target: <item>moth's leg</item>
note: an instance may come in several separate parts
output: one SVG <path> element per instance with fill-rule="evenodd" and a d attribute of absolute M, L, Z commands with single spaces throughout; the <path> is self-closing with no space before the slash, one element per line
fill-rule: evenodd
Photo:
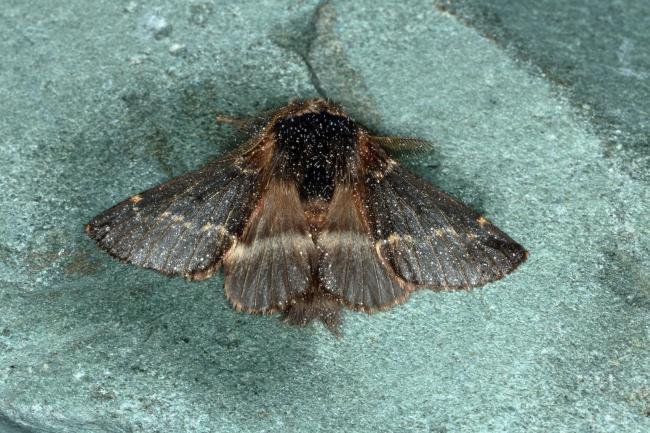
<path fill-rule="evenodd" d="M 249 118 L 243 118 L 224 115 L 218 114 L 215 119 L 217 123 L 229 124 L 234 126 L 239 129 L 247 129 L 251 123 L 253 119 Z"/>
<path fill-rule="evenodd" d="M 370 140 L 374 143 L 389 151 L 400 152 L 406 151 L 413 152 L 427 151 L 435 145 L 432 142 L 424 139 L 408 137 L 371 136 Z"/>

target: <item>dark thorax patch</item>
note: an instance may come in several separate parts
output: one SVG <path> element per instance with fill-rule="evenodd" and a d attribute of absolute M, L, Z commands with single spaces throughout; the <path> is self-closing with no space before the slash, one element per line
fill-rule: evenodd
<path fill-rule="evenodd" d="M 358 127 L 349 118 L 332 114 L 324 110 L 279 119 L 274 126 L 277 142 L 276 160 L 274 165 L 275 175 L 296 181 L 301 199 L 305 201 L 316 199 L 330 200 L 334 191 L 335 181 L 345 179 L 353 170 L 356 158 L 356 147 Z"/>

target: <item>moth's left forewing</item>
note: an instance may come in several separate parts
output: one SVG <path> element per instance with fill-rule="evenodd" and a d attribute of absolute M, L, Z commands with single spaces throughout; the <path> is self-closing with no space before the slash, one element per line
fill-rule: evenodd
<path fill-rule="evenodd" d="M 365 184 L 366 188 L 365 201 L 377 251 L 398 277 L 416 287 L 429 287 L 433 289 L 448 289 L 476 287 L 501 278 L 512 271 L 528 257 L 526 250 L 502 231 L 481 216 L 447 194 L 437 189 L 415 174 L 393 161 L 382 170 L 368 174 Z"/>

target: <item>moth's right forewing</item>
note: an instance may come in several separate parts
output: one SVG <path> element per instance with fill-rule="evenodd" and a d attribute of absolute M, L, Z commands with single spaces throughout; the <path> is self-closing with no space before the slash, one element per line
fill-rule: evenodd
<path fill-rule="evenodd" d="M 112 255 L 126 261 L 172 275 L 183 275 L 194 278 L 206 278 L 217 269 L 225 252 L 229 249 L 242 230 L 257 200 L 259 189 L 259 174 L 253 170 L 246 170 L 227 161 L 217 160 L 196 171 L 185 174 L 127 199 L 96 216 L 86 226 L 87 234 Z"/>
<path fill-rule="evenodd" d="M 382 176 L 368 176 L 366 202 L 377 248 L 383 258 L 400 278 L 417 287 L 429 287 L 435 289 L 447 289 L 475 287 L 500 278 L 514 270 L 527 256 L 526 250 L 502 231 L 481 216 L 447 194 L 437 189 L 415 174 L 396 163 Z"/>

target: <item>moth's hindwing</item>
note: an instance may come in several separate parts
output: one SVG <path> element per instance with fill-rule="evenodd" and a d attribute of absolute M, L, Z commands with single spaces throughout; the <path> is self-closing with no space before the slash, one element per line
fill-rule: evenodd
<path fill-rule="evenodd" d="M 370 229 L 366 221 L 360 195 L 353 193 L 352 189 L 342 184 L 337 186 L 328 211 L 324 228 L 318 237 L 317 244 L 320 252 L 319 271 L 321 283 L 325 290 L 342 299 L 348 307 L 368 312 L 389 307 L 404 300 L 408 293 L 394 276 L 389 268 L 383 264 L 374 247 Z"/>
<path fill-rule="evenodd" d="M 227 297 L 236 308 L 249 312 L 270 312 L 285 308 L 288 302 L 306 291 L 311 284 L 316 250 L 310 234 L 295 183 L 277 180 L 271 180 L 264 192 L 241 238 L 224 259 L 225 287 Z"/>
<path fill-rule="evenodd" d="M 182 275 L 197 279 L 209 277 L 219 266 L 223 255 L 232 245 L 236 236 L 240 234 L 257 199 L 259 184 L 258 173 L 251 171 L 246 171 L 227 162 L 217 160 L 196 171 L 178 177 L 127 199 L 93 218 L 86 226 L 86 233 L 103 248 L 117 258 L 171 275 Z"/>
<path fill-rule="evenodd" d="M 433 289 L 447 289 L 475 287 L 500 278 L 511 272 L 527 258 L 527 251 L 520 245 L 484 218 L 450 196 L 434 187 L 418 176 L 396 163 L 384 176 L 379 178 L 370 175 L 366 181 L 366 201 L 377 249 L 398 277 L 413 287 L 429 287 Z"/>

